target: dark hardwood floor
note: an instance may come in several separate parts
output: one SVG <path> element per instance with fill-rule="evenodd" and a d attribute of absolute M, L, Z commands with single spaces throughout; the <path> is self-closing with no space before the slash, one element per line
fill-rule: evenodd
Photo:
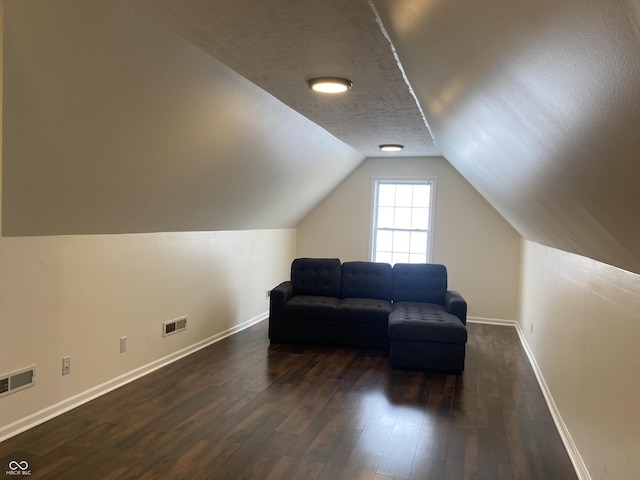
<path fill-rule="evenodd" d="M 542 479 L 561 480 L 577 478 L 516 333 L 513 327 L 470 324 L 465 373 L 458 375 L 391 370 L 386 352 L 365 350 L 282 345 L 268 346 L 266 321 L 237 334 L 0 444 L 0 474 L 13 461 L 27 461 L 33 478 L 60 479 L 398 479 Z"/>

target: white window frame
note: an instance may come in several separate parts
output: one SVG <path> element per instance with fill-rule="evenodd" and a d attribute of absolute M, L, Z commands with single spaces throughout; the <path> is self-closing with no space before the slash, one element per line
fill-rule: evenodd
<path fill-rule="evenodd" d="M 429 218 L 427 236 L 426 263 L 432 262 L 433 254 L 434 234 L 434 230 L 436 206 L 436 191 L 437 179 L 433 177 L 372 177 L 372 194 L 370 222 L 370 246 L 369 257 L 371 261 L 375 261 L 376 247 L 378 203 L 378 185 L 381 183 L 406 183 L 411 184 L 428 183 L 432 186 L 430 187 Z"/>

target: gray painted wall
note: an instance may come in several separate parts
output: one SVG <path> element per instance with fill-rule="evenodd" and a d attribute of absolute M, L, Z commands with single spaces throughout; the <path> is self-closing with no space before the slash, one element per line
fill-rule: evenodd
<path fill-rule="evenodd" d="M 640 273 L 640 223 L 636 219 L 640 206 L 640 161 L 640 137 L 637 133 L 640 116 L 640 10 L 633 0 L 583 2 L 575 0 L 445 2 L 374 0 L 427 117 L 437 144 L 446 159 L 527 239 Z"/>

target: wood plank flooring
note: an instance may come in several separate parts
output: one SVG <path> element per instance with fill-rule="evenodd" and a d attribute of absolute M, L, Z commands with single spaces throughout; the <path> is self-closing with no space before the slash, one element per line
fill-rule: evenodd
<path fill-rule="evenodd" d="M 13 461 L 28 461 L 32 479 L 270 479 L 421 479 L 449 480 L 468 479 L 546 479 L 561 480 L 577 478 L 513 327 L 470 324 L 465 373 L 459 376 L 425 372 L 391 370 L 385 351 L 280 345 L 269 346 L 265 321 L 0 444 L 0 474 Z"/>

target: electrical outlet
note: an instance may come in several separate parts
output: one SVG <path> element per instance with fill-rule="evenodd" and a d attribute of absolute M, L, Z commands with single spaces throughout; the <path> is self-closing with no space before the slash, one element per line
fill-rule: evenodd
<path fill-rule="evenodd" d="M 125 353 L 127 349 L 127 338 L 128 337 L 124 336 L 120 338 L 120 353 Z"/>
<path fill-rule="evenodd" d="M 531 322 L 530 327 L 530 333 L 533 334 L 534 324 L 535 323 Z"/>
<path fill-rule="evenodd" d="M 271 290 L 267 290 L 266 293 L 266 299 L 270 299 Z"/>
<path fill-rule="evenodd" d="M 71 364 L 71 356 L 67 356 L 62 358 L 62 375 L 65 375 L 70 374 Z"/>

